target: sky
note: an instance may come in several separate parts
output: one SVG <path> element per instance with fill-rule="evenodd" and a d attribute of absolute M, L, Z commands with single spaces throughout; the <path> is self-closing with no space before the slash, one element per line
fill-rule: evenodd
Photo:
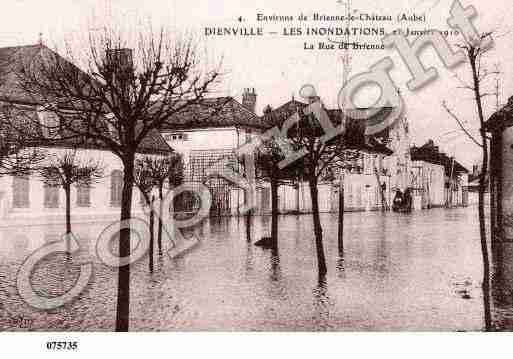
<path fill-rule="evenodd" d="M 51 47 L 62 43 L 64 39 L 81 36 L 89 30 L 101 27 L 103 23 L 115 23 L 134 28 L 141 24 L 150 22 L 154 28 L 163 26 L 176 32 L 193 34 L 208 55 L 208 64 L 215 64 L 222 58 L 223 78 L 215 94 L 233 96 L 240 101 L 243 88 L 255 88 L 257 95 L 257 114 L 268 104 L 275 107 L 299 95 L 300 88 L 307 83 L 313 85 L 327 107 L 336 107 L 342 80 L 342 51 L 304 51 L 303 42 L 316 42 L 328 40 L 323 37 L 281 36 L 284 27 L 340 25 L 335 23 L 260 23 L 256 21 L 256 14 L 297 16 L 302 13 L 309 15 L 314 12 L 335 15 L 344 14 L 344 8 L 339 0 L 306 1 L 302 0 L 246 0 L 242 2 L 234 0 L 46 0 L 3 0 L 0 16 L 0 46 L 17 46 L 37 43 L 41 32 L 44 43 Z M 411 75 L 395 50 L 351 51 L 351 75 L 367 71 L 372 64 L 387 56 L 392 58 L 394 65 L 391 75 L 404 98 L 413 142 L 419 146 L 430 138 L 468 167 L 479 160 L 479 148 L 459 130 L 455 121 L 448 116 L 441 104 L 445 100 L 473 133 L 477 135 L 478 121 L 470 93 L 458 88 L 460 84 L 454 77 L 455 71 L 462 80 L 469 79 L 469 66 L 463 65 L 453 70 L 446 70 L 431 49 L 426 49 L 420 58 L 428 66 L 434 66 L 439 72 L 438 80 L 413 93 L 405 86 Z M 501 72 L 499 83 L 500 102 L 504 104 L 513 93 L 513 28 L 507 18 L 513 9 L 511 0 L 462 0 L 463 6 L 474 5 L 478 13 L 473 22 L 479 31 L 496 31 L 494 47 L 484 64 L 493 70 L 497 65 Z M 402 13 L 426 14 L 427 24 L 409 24 L 410 27 L 446 29 L 452 0 L 352 0 L 353 12 L 395 16 Z M 279 35 L 267 35 L 260 38 L 230 37 L 204 37 L 204 27 L 264 26 L 266 31 L 277 31 Z M 375 89 L 360 95 L 358 106 L 372 105 L 378 94 Z M 489 97 L 486 104 L 486 116 L 490 115 L 496 108 L 496 97 Z M 496 82 L 485 83 L 487 91 L 494 92 Z M 370 42 L 379 43 L 380 38 L 367 38 Z M 457 43 L 459 38 L 453 37 L 450 43 Z M 397 25 L 385 26 L 388 31 Z M 355 26 L 370 25 L 355 22 Z M 373 23 L 379 27 L 383 23 Z"/>

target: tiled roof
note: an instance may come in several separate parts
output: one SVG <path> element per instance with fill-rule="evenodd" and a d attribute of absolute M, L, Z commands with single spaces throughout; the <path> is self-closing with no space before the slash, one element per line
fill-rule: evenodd
<path fill-rule="evenodd" d="M 38 75 L 42 67 L 42 63 L 48 66 L 53 63 L 58 63 L 61 68 L 70 70 L 87 77 L 88 75 L 73 64 L 46 46 L 37 44 L 39 45 L 32 45 L 0 48 L 0 99 L 19 103 L 34 104 L 44 104 L 48 102 L 48 98 L 39 95 L 34 92 L 25 91 L 20 84 L 20 79 L 24 69 L 30 69 L 30 75 Z"/>
<path fill-rule="evenodd" d="M 309 104 L 292 99 L 292 100 L 273 110 L 272 110 L 270 114 L 265 114 L 261 117 L 262 121 L 267 129 L 271 128 L 275 126 L 281 127 L 285 121 L 294 113 L 298 110 L 304 110 Z M 369 136 L 365 136 L 365 143 L 360 143 L 357 149 L 364 151 L 389 155 L 394 152 L 386 146 L 385 140 L 381 134 L 377 135 Z M 368 124 L 372 125 L 386 117 L 394 109 L 390 108 L 382 108 L 377 113 L 370 117 L 365 122 L 354 118 L 355 111 L 360 111 L 371 110 L 369 109 L 364 109 L 350 110 L 346 111 L 347 116 L 346 121 L 350 122 L 355 126 L 364 126 Z M 335 127 L 341 124 L 343 117 L 343 111 L 339 109 L 325 109 L 332 123 Z M 362 131 L 365 132 L 365 131 L 362 127 Z"/>
<path fill-rule="evenodd" d="M 70 66 L 74 66 L 45 46 L 43 45 L 33 45 L 29 46 L 9 47 L 0 48 L 0 100 L 6 103 L 11 103 L 19 105 L 31 105 L 30 107 L 25 107 L 24 114 L 26 118 L 26 122 L 38 123 L 37 114 L 34 107 L 45 104 L 42 98 L 37 98 L 28 94 L 24 90 L 20 88 L 17 72 L 21 70 L 25 65 L 35 63 L 43 56 L 57 56 Z M 157 130 L 153 130 L 143 139 L 137 151 L 144 153 L 168 153 L 173 151 Z M 76 147 L 106 149 L 100 142 L 91 140 L 86 141 L 76 138 L 74 139 L 60 140 L 52 142 L 52 146 L 61 147 Z M 31 113 L 27 116 L 27 108 L 29 108 Z M 39 128 L 37 131 L 41 132 Z"/>
<path fill-rule="evenodd" d="M 502 130 L 504 128 L 513 126 L 513 97 L 508 100 L 508 103 L 498 111 L 493 114 L 485 123 L 485 128 L 490 131 Z"/>
<path fill-rule="evenodd" d="M 262 117 L 264 124 L 268 128 L 278 125 L 281 126 L 284 118 L 287 118 L 298 109 L 304 109 L 309 105 L 294 99 L 271 111 L 274 115 L 270 118 L 279 119 L 279 123 L 272 123 L 273 121 L 268 117 L 264 116 Z M 375 109 L 367 108 L 350 109 L 346 110 L 346 114 L 349 119 L 355 120 L 361 117 L 360 113 L 366 111 L 373 114 L 366 119 L 366 125 L 373 125 L 382 121 L 394 110 L 390 107 L 384 107 L 375 112 Z M 341 109 L 326 109 L 326 110 L 333 124 L 337 125 L 341 123 L 342 115 L 343 113 Z M 355 116 L 357 112 L 359 116 Z"/>
<path fill-rule="evenodd" d="M 155 152 L 163 154 L 173 152 L 173 150 L 164 139 L 158 130 L 153 129 L 144 137 L 139 146 L 138 151 L 146 153 L 155 153 Z"/>
<path fill-rule="evenodd" d="M 442 165 L 445 169 L 445 172 L 448 176 L 453 170 L 455 174 L 456 173 L 468 173 L 469 171 L 462 165 L 457 161 L 440 151 L 438 146 L 435 146 L 432 140 L 427 142 L 427 143 L 420 147 L 413 146 L 410 150 L 411 161 L 422 161 L 434 164 Z"/>
<path fill-rule="evenodd" d="M 39 120 L 38 115 L 33 106 L 25 106 L 21 107 L 17 106 L 16 110 L 12 109 L 15 114 L 13 115 L 14 127 L 18 131 L 25 131 L 27 134 L 27 139 L 32 138 L 42 138 L 42 128 L 39 124 Z M 96 149 L 109 150 L 100 140 L 96 141 L 90 138 L 86 138 L 72 137 L 71 131 L 68 131 L 69 135 L 65 133 L 61 134 L 64 139 L 34 141 L 30 141 L 30 146 L 41 146 L 50 147 L 69 148 Z M 154 129 L 147 134 L 141 142 L 137 150 L 138 153 L 159 154 L 167 154 L 173 151 L 161 135 L 158 130 Z"/>
<path fill-rule="evenodd" d="M 214 98 L 206 98 L 198 104 L 189 106 L 187 109 L 173 116 L 162 126 L 161 130 L 172 130 L 198 128 L 235 127 L 245 127 L 257 129 L 264 129 L 263 124 L 260 118 L 237 101 L 231 97 L 218 97 Z"/>
<path fill-rule="evenodd" d="M 41 52 L 51 51 L 47 48 L 39 45 L 29 45 L 31 46 L 8 47 L 0 48 L 0 98 L 7 100 L 26 103 L 30 103 L 35 102 L 33 98 L 27 94 L 24 90 L 19 87 L 18 75 L 16 74 L 23 68 L 24 64 L 28 64 L 32 62 L 41 55 Z"/>

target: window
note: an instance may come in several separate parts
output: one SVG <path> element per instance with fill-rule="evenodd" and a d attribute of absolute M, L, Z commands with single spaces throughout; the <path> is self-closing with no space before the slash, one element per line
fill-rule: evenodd
<path fill-rule="evenodd" d="M 42 107 L 38 108 L 37 114 L 40 122 L 42 135 L 46 138 L 59 138 L 60 125 L 59 127 L 60 122 L 58 117 L 53 111 L 49 110 L 49 106 L 45 106 L 47 107 Z"/>
<path fill-rule="evenodd" d="M 164 136 L 165 140 L 168 141 L 187 141 L 188 139 L 188 134 L 186 133 L 172 133 L 174 134 L 169 134 Z"/>
<path fill-rule="evenodd" d="M 90 207 L 91 204 L 90 199 L 91 187 L 88 185 L 80 185 L 78 186 L 77 187 L 77 206 L 80 207 Z"/>
<path fill-rule="evenodd" d="M 114 170 L 111 174 L 111 206 L 117 207 L 121 207 L 121 203 L 123 184 L 123 179 L 122 172 L 119 170 Z"/>
<path fill-rule="evenodd" d="M 47 208 L 58 208 L 59 206 L 59 187 L 55 185 L 44 184 L 44 207 Z"/>
<path fill-rule="evenodd" d="M 15 176 L 13 179 L 13 208 L 29 208 L 29 202 L 30 188 L 29 181 L 28 177 L 24 177 Z"/>

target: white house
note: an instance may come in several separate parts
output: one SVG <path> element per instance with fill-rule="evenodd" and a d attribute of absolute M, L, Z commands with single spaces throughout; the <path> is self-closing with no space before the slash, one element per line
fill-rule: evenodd
<path fill-rule="evenodd" d="M 72 187 L 71 198 L 72 222 L 111 220 L 120 216 L 121 194 L 123 184 L 122 163 L 116 155 L 99 144 L 88 143 L 87 145 L 78 144 L 73 141 L 56 138 L 50 146 L 40 146 L 36 149 L 45 156 L 45 160 L 41 165 L 55 157 L 69 151 L 76 151 L 77 157 L 99 160 L 103 169 L 103 178 L 89 187 Z M 0 176 L 0 225 L 10 225 L 14 223 L 31 224 L 38 224 L 60 223 L 65 221 L 65 212 L 64 191 L 59 187 L 46 186 L 36 174 L 21 177 L 15 176 Z M 17 61 L 31 59 L 51 50 L 40 44 L 40 45 L 0 48 L 0 66 L 3 74 L 0 89 L 0 99 L 2 103 L 14 106 L 20 114 L 28 115 L 42 124 L 41 129 L 45 128 L 46 121 L 52 120 L 45 108 L 47 104 L 38 102 L 19 89 L 16 77 L 12 69 L 17 66 Z M 146 136 L 137 150 L 137 156 L 167 156 L 172 150 L 156 129 Z M 135 215 L 142 213 L 140 192 L 134 190 L 133 207 Z M 20 121 L 17 117 L 10 121 Z"/>
<path fill-rule="evenodd" d="M 241 103 L 231 97 L 208 98 L 184 112 L 171 118 L 160 130 L 163 137 L 172 148 L 183 155 L 185 166 L 185 181 L 193 183 L 202 183 L 207 182 L 213 196 L 212 213 L 216 215 L 225 215 L 236 214 L 238 210 L 244 203 L 244 193 L 236 186 L 222 178 L 208 178 L 207 171 L 211 166 L 216 164 L 220 172 L 224 173 L 226 170 L 221 163 L 222 158 L 227 158 L 236 163 L 234 151 L 257 136 L 263 129 L 261 121 L 254 113 L 257 96 L 254 89 L 245 89 Z M 258 191 L 259 201 L 265 207 L 269 207 L 260 187 Z"/>

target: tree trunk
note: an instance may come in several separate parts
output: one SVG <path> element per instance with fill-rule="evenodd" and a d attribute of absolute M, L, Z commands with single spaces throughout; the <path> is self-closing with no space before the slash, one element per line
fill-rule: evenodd
<path fill-rule="evenodd" d="M 65 203 L 66 209 L 65 207 L 66 215 L 66 234 L 70 234 L 72 230 L 71 229 L 71 187 L 70 185 L 66 185 L 64 186 L 65 198 Z"/>
<path fill-rule="evenodd" d="M 247 242 L 251 242 L 251 224 L 252 208 L 248 209 L 245 215 L 245 222 Z M 249 203 L 249 195 L 246 190 L 244 193 L 245 199 L 245 204 L 248 205 Z"/>
<path fill-rule="evenodd" d="M 119 266 L 118 273 L 118 294 L 117 301 L 116 324 L 116 331 L 126 332 L 129 328 L 130 287 L 130 265 Z M 121 206 L 121 213 L 120 218 L 121 222 L 131 219 L 132 201 L 134 178 L 134 165 L 135 155 L 125 157 L 124 162 L 124 167 L 123 184 Z M 130 229 L 121 229 L 119 237 L 119 258 L 129 257 L 130 253 Z"/>
<path fill-rule="evenodd" d="M 373 169 L 375 174 L 377 185 L 380 193 L 381 201 L 381 208 L 382 212 L 386 212 L 388 207 L 387 201 L 386 200 L 386 196 L 384 191 L 380 180 L 380 176 L 377 168 L 374 162 L 373 167 Z"/>
<path fill-rule="evenodd" d="M 478 211 L 480 234 L 481 249 L 483 262 L 483 283 L 482 283 L 484 307 L 485 327 L 486 331 L 492 330 L 490 301 L 490 269 L 489 256 L 488 252 L 485 219 L 484 202 L 484 198 L 486 187 L 486 177 L 488 170 L 488 148 L 487 139 L 484 121 L 484 114 L 482 106 L 482 97 L 480 91 L 480 82 L 477 68 L 476 57 L 472 54 L 469 58 L 472 70 L 474 87 L 474 95 L 477 106 L 480 123 L 480 130 L 482 145 L 482 170 L 480 174 L 479 185 L 478 207 Z"/>
<path fill-rule="evenodd" d="M 296 192 L 296 214 L 299 214 L 301 209 L 300 206 L 300 191 L 301 189 L 300 184 L 300 180 L 298 179 L 297 187 Z"/>
<path fill-rule="evenodd" d="M 251 210 L 248 210 L 246 214 L 245 215 L 246 232 L 247 242 L 251 242 Z"/>
<path fill-rule="evenodd" d="M 158 220 L 158 240 L 157 238 L 158 244 L 158 251 L 159 255 L 162 255 L 162 239 L 163 223 L 162 218 L 164 214 L 163 211 L 163 190 L 162 185 L 159 185 L 159 201 L 160 199 L 159 207 L 160 205 L 159 212 L 160 214 Z"/>
<path fill-rule="evenodd" d="M 279 189 L 278 181 L 274 179 L 271 179 L 271 234 L 272 244 L 273 248 L 277 248 L 278 244 L 278 219 L 279 211 L 278 204 L 279 206 L 278 199 L 278 187 Z"/>
<path fill-rule="evenodd" d="M 154 216 L 154 211 L 150 210 L 149 220 L 150 234 L 149 255 L 149 269 L 150 273 L 153 273 L 154 269 Z M 151 209 L 151 207 L 154 203 L 154 197 L 152 196 L 149 204 Z"/>
<path fill-rule="evenodd" d="M 344 233 L 344 211 L 345 207 L 344 188 L 344 176 L 341 172 L 340 179 L 339 188 L 338 219 L 338 245 L 339 257 L 342 258 L 344 253 L 344 245 L 343 241 Z"/>
<path fill-rule="evenodd" d="M 482 285 L 483 293 L 484 308 L 485 322 L 485 327 L 486 331 L 491 331 L 491 322 L 490 297 L 490 268 L 488 251 L 486 239 L 485 217 L 484 204 L 484 195 L 485 189 L 484 180 L 480 178 L 478 207 L 479 217 L 480 232 L 481 242 L 481 248 L 483 260 L 483 281 Z M 481 178 L 484 178 L 484 175 L 481 175 Z"/>
<path fill-rule="evenodd" d="M 316 249 L 318 265 L 318 270 L 319 276 L 325 276 L 327 272 L 327 268 L 323 245 L 322 233 L 322 229 L 320 219 L 318 199 L 318 195 L 317 178 L 309 179 L 310 194 L 311 194 L 312 211 L 315 239 Z"/>

